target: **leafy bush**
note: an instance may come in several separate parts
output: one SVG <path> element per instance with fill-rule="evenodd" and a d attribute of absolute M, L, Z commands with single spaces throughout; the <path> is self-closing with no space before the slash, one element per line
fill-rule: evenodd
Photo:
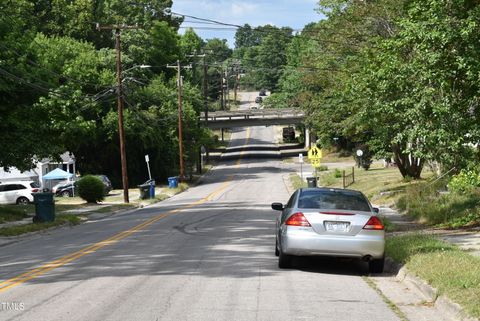
<path fill-rule="evenodd" d="M 328 170 L 328 166 L 322 165 L 318 167 L 317 170 L 320 171 L 327 171 Z"/>
<path fill-rule="evenodd" d="M 335 169 L 334 176 L 336 178 L 338 178 L 342 177 L 342 171 L 338 169 Z"/>
<path fill-rule="evenodd" d="M 78 189 L 78 193 L 80 197 L 89 203 L 96 203 L 104 199 L 104 185 L 102 181 L 98 177 L 91 175 L 86 175 L 77 182 Z"/>
<path fill-rule="evenodd" d="M 455 175 L 450 181 L 448 185 L 449 189 L 454 192 L 458 192 L 462 193 L 470 191 L 476 188 L 480 187 L 480 173 L 476 170 L 462 170 L 459 174 Z"/>

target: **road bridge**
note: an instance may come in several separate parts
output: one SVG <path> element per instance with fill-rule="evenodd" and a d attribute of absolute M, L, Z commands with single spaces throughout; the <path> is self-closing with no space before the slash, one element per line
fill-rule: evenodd
<path fill-rule="evenodd" d="M 247 110 L 221 111 L 209 112 L 207 122 L 205 119 L 205 114 L 201 112 L 200 119 L 209 129 L 231 128 L 242 127 L 280 125 L 294 125 L 303 123 L 305 116 L 303 111 L 296 109 L 249 109 Z"/>

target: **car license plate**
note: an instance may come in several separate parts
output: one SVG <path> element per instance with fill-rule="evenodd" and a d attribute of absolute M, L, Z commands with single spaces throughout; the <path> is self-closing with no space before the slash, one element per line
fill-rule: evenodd
<path fill-rule="evenodd" d="M 348 222 L 344 222 L 326 221 L 325 223 L 324 221 L 326 231 L 331 232 L 347 232 L 349 228 L 350 223 Z"/>

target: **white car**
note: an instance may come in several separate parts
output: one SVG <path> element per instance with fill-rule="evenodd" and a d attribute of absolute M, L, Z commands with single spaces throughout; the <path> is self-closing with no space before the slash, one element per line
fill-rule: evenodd
<path fill-rule="evenodd" d="M 32 193 L 40 192 L 40 186 L 36 182 L 32 181 L 10 181 L 8 182 L 0 182 L 0 204 L 15 204 L 26 205 L 34 201 Z"/>

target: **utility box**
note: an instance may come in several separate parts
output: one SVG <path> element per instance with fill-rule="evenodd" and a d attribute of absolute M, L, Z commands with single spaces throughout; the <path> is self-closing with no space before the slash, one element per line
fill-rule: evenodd
<path fill-rule="evenodd" d="M 46 192 L 39 192 L 37 193 L 33 193 L 35 208 L 35 215 L 33 218 L 33 223 L 50 222 L 54 222 L 55 218 L 54 193 Z"/>

